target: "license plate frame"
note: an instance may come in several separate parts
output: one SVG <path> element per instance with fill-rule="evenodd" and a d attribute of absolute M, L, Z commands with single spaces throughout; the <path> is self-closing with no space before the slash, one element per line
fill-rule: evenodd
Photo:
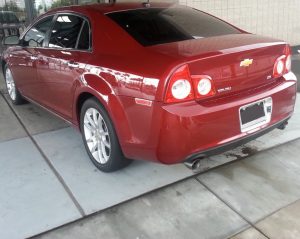
<path fill-rule="evenodd" d="M 251 104 L 244 105 L 239 108 L 239 116 L 240 126 L 241 132 L 248 132 L 253 130 L 258 129 L 267 124 L 271 121 L 271 118 L 273 106 L 273 102 L 271 97 L 269 97 L 264 99 L 250 103 Z M 251 115 L 249 114 L 256 114 L 257 116 L 258 117 Z M 244 118 L 248 116 L 248 119 Z M 248 109 L 248 112 L 244 112 L 247 111 Z"/>

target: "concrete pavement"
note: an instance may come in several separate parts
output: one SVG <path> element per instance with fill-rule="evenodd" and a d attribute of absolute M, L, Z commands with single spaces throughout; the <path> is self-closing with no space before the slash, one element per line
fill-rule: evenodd
<path fill-rule="evenodd" d="M 299 218 L 300 212 L 300 161 L 298 156 L 300 152 L 300 139 L 280 146 L 260 152 L 252 156 L 209 171 L 200 175 L 169 186 L 125 203 L 111 208 L 92 216 L 37 237 L 41 239 L 59 238 L 63 239 L 80 238 L 120 238 L 124 239 L 135 238 L 145 239 L 150 238 L 228 238 L 241 239 L 254 238 L 295 239 L 300 238 L 300 222 Z"/>

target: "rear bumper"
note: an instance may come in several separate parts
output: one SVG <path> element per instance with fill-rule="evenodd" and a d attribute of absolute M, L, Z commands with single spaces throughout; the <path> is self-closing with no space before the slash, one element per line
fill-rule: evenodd
<path fill-rule="evenodd" d="M 293 114 L 296 97 L 296 76 L 292 73 L 285 75 L 286 80 L 282 81 L 276 85 L 270 86 L 263 89 L 256 89 L 239 95 L 235 95 L 203 102 L 192 101 L 167 105 L 157 102 L 153 103 L 152 109 L 145 109 L 148 115 L 144 117 L 141 123 L 132 124 L 132 133 L 137 129 L 134 139 L 136 143 L 124 144 L 122 145 L 125 156 L 135 159 L 141 159 L 161 162 L 167 164 L 172 164 L 192 160 L 200 156 L 206 156 L 220 153 L 249 141 L 264 134 L 277 127 L 289 118 Z M 273 109 L 271 121 L 268 123 L 250 132 L 241 132 L 239 114 L 239 108 L 250 103 L 267 98 L 271 97 L 273 101 Z M 129 118 L 140 117 L 136 114 L 128 117 Z"/>
<path fill-rule="evenodd" d="M 247 143 L 279 127 L 286 125 L 290 117 L 278 122 L 275 124 L 258 131 L 252 134 L 224 144 L 220 146 L 214 147 L 204 151 L 199 152 L 189 156 L 185 159 L 185 162 L 191 162 L 198 158 L 201 158 L 219 154 L 223 153 L 227 151 L 235 148 L 239 146 Z"/>

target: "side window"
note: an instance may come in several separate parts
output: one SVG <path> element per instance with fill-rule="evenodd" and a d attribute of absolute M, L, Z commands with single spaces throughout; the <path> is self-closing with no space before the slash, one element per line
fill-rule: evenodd
<path fill-rule="evenodd" d="M 59 15 L 57 18 L 53 28 L 51 34 L 49 42 L 49 47 L 62 48 L 75 48 L 76 46 L 77 40 L 84 20 L 80 17 L 72 15 L 66 15 L 68 14 L 64 15 Z"/>
<path fill-rule="evenodd" d="M 88 50 L 90 47 L 90 30 L 89 25 L 87 21 L 84 21 L 81 32 L 79 37 L 78 42 L 77 48 L 81 50 Z"/>
<path fill-rule="evenodd" d="M 23 46 L 34 47 L 42 47 L 48 30 L 50 29 L 52 22 L 53 16 L 49 17 L 47 17 L 43 19 L 31 28 L 25 35 L 23 39 Z"/>

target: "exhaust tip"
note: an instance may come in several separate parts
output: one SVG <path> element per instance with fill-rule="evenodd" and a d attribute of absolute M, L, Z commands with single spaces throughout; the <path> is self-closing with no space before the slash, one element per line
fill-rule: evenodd
<path fill-rule="evenodd" d="M 201 162 L 200 162 L 202 158 L 198 158 L 196 159 L 192 160 L 194 161 L 184 162 L 184 163 L 186 167 L 194 171 L 195 171 L 200 168 L 201 164 Z"/>
<path fill-rule="evenodd" d="M 285 129 L 288 124 L 288 121 L 285 122 L 278 126 L 278 129 L 283 130 Z"/>

